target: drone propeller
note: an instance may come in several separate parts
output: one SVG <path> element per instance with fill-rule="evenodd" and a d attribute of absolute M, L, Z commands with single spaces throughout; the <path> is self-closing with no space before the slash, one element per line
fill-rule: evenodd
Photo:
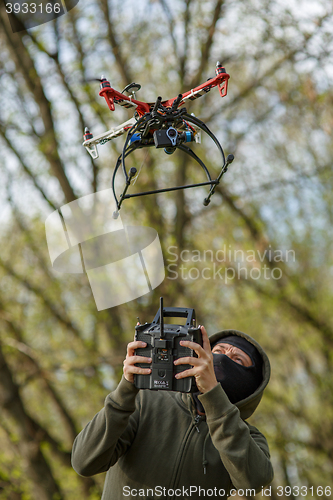
<path fill-rule="evenodd" d="M 84 80 L 84 82 L 97 82 L 101 83 L 108 80 L 107 79 L 104 75 L 101 75 L 101 78 L 89 78 Z"/>

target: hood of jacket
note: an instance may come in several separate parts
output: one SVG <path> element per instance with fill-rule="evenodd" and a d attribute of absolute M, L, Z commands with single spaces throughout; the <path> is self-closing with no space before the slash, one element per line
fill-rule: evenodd
<path fill-rule="evenodd" d="M 244 420 L 250 417 L 258 406 L 263 394 L 263 392 L 269 381 L 271 371 L 269 359 L 265 352 L 258 342 L 248 335 L 240 331 L 231 329 L 223 330 L 212 335 L 209 338 L 211 345 L 212 345 L 226 337 L 232 335 L 242 337 L 255 346 L 263 359 L 262 371 L 263 379 L 261 383 L 254 393 L 244 399 L 234 404 L 239 408 L 241 417 Z"/>

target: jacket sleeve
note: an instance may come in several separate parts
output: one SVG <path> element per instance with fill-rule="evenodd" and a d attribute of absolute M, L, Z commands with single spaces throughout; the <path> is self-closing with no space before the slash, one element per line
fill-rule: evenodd
<path fill-rule="evenodd" d="M 116 389 L 107 396 L 105 400 L 105 405 L 85 427 L 78 435 L 75 439 L 72 450 L 72 466 L 77 473 L 83 476 L 91 476 L 95 474 L 107 471 L 111 466 L 115 464 L 120 456 L 124 454 L 133 441 L 137 429 L 139 412 L 135 406 L 135 400 L 138 390 L 133 384 L 129 382 L 123 377 Z"/>
<path fill-rule="evenodd" d="M 268 445 L 264 436 L 255 427 L 248 424 L 241 419 L 239 409 L 231 403 L 222 388 L 220 383 L 211 390 L 206 393 L 199 396 L 200 401 L 205 408 L 207 423 L 213 444 L 219 452 L 222 461 L 230 476 L 232 483 L 236 489 L 255 489 L 258 493 L 263 486 L 269 485 L 273 478 L 273 468 L 271 463 Z"/>

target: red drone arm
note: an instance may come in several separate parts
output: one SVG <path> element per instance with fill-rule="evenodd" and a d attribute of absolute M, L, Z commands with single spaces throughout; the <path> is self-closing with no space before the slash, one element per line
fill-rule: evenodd
<path fill-rule="evenodd" d="M 214 78 L 208 80 L 204 83 L 184 93 L 179 105 L 183 104 L 187 100 L 194 100 L 208 92 L 214 87 L 218 86 L 221 97 L 226 96 L 227 92 L 228 80 L 231 76 L 225 72 L 221 72 L 217 74 Z M 167 107 L 171 106 L 176 98 L 172 98 L 170 100 L 162 102 L 163 106 Z M 224 70 L 224 68 L 220 67 Z"/>
<path fill-rule="evenodd" d="M 135 107 L 139 116 L 143 116 L 145 113 L 150 112 L 152 107 L 155 104 L 139 101 L 127 96 L 111 87 L 110 83 L 104 78 L 101 82 L 101 89 L 99 93 L 100 96 L 104 97 L 108 106 L 111 111 L 115 111 L 115 104 L 123 106 L 127 108 Z M 228 81 L 230 75 L 226 73 L 225 68 L 219 63 L 217 63 L 216 70 L 216 76 L 208 80 L 204 83 L 182 94 L 182 98 L 179 103 L 178 106 L 182 104 L 187 100 L 194 100 L 208 92 L 213 88 L 217 86 L 221 97 L 225 97 L 227 93 Z M 171 107 L 177 97 L 161 102 L 164 107 Z"/>
<path fill-rule="evenodd" d="M 101 89 L 99 93 L 100 96 L 104 97 L 107 103 L 110 110 L 113 111 L 115 110 L 115 103 L 119 105 L 123 106 L 127 108 L 136 108 L 137 112 L 141 116 L 150 111 L 151 105 L 147 103 L 139 101 L 127 96 L 120 92 L 112 88 L 110 84 L 107 80 L 103 80 L 101 84 Z"/>

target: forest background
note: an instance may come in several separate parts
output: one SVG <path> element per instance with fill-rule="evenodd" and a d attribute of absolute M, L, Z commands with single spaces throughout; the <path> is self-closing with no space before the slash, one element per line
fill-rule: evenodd
<path fill-rule="evenodd" d="M 142 322 L 152 320 L 162 294 L 165 305 L 195 307 L 198 320 L 211 333 L 228 327 L 248 332 L 262 344 L 272 361 L 272 378 L 257 413 L 250 419 L 268 438 L 275 472 L 271 498 L 325 498 L 333 484 L 333 342 L 332 237 L 333 25 L 331 1 L 237 0 L 141 0 L 81 0 L 76 8 L 58 19 L 30 30 L 13 34 L 2 4 L 0 10 L 0 176 L 1 223 L 0 262 L 0 500 L 74 500 L 79 496 L 88 500 L 100 499 L 104 477 L 81 478 L 70 467 L 70 452 L 74 437 L 95 414 L 120 377 L 127 344 L 132 339 L 138 315 Z M 166 100 L 213 77 L 217 59 L 230 75 L 228 95 L 221 99 L 216 88 L 187 107 L 217 135 L 227 153 L 236 157 L 207 208 L 202 205 L 207 187 L 126 200 L 121 211 L 132 223 L 156 228 L 163 248 L 166 276 L 160 287 L 139 299 L 98 312 L 86 276 L 57 273 L 52 270 L 45 237 L 46 216 L 64 204 L 85 195 L 109 188 L 116 158 L 125 142 L 121 137 L 99 148 L 101 157 L 93 162 L 81 144 L 85 125 L 96 135 L 132 116 L 120 106 L 112 114 L 98 94 L 99 84 L 87 80 L 105 74 L 119 91 L 134 80 L 142 85 L 137 99 L 154 101 L 159 94 Z M 204 180 L 200 169 L 178 153 L 169 157 L 158 150 L 132 156 L 130 164 L 142 169 L 133 190 L 144 190 Z M 208 137 L 203 137 L 202 144 L 193 146 L 215 176 L 219 173 L 220 159 Z M 118 189 L 124 181 L 119 174 Z"/>

